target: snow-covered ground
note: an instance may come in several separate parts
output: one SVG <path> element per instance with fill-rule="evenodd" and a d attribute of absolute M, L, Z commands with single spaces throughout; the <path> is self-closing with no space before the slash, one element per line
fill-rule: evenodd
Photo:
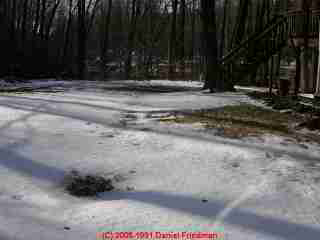
<path fill-rule="evenodd" d="M 259 138 L 231 139 L 215 136 L 196 127 L 156 122 L 157 117 L 166 115 L 166 111 L 218 107 L 226 105 L 244 103 L 257 103 L 241 93 L 230 93 L 208 94 L 200 91 L 154 92 L 121 90 L 121 86 L 136 85 L 134 81 L 103 83 L 78 82 L 54 84 L 61 92 L 53 92 L 21 94 L 0 94 L 0 239 L 36 239 L 53 240 L 96 239 L 97 231 L 176 231 L 198 229 L 202 231 L 214 231 L 222 228 L 227 240 L 276 239 L 320 239 L 320 146 L 313 143 L 298 143 L 293 140 L 275 136 L 266 136 Z M 72 197 L 63 190 L 64 175 L 74 169 L 84 173 L 100 174 L 114 179 L 116 190 L 90 199 Z M 201 83 L 191 82 L 187 83 L 175 82 L 175 85 L 198 89 Z M 139 82 L 139 86 L 158 86 L 167 82 L 152 81 L 147 83 Z"/>

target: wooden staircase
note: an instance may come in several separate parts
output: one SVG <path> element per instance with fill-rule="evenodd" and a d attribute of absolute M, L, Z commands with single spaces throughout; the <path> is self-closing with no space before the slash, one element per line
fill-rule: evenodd
<path fill-rule="evenodd" d="M 294 39 L 301 34 L 301 18 L 306 16 L 299 14 L 289 15 L 291 14 L 284 14 L 280 11 L 281 7 L 276 6 L 274 12 L 274 17 L 266 27 L 261 31 L 250 36 L 220 60 L 220 65 L 222 69 L 222 77 L 224 81 L 232 81 L 233 84 L 248 84 L 248 76 L 257 72 L 258 68 L 263 64 L 270 60 L 274 56 L 279 54 L 282 48 L 290 45 L 290 38 Z M 320 14 L 318 15 L 311 15 L 309 27 L 309 37 L 313 38 L 319 34 L 319 26 Z"/>
<path fill-rule="evenodd" d="M 261 65 L 267 61 L 274 55 L 279 53 L 282 48 L 288 45 L 289 32 L 288 21 L 287 17 L 282 16 L 273 19 L 272 23 L 267 26 L 264 30 L 257 34 L 254 34 L 247 39 L 225 56 L 222 58 L 220 63 L 222 67 L 223 77 L 225 80 L 239 83 L 246 77 L 257 70 Z"/>

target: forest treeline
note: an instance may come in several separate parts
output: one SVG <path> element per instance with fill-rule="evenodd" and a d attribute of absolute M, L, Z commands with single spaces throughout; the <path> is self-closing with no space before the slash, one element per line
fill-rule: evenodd
<path fill-rule="evenodd" d="M 0 76 L 14 76 L 26 78 L 36 78 L 56 76 L 85 79 L 91 66 L 100 69 L 102 79 L 115 75 L 125 79 L 134 78 L 151 78 L 159 72 L 160 66 L 166 66 L 170 77 L 179 71 L 181 79 L 192 70 L 186 78 L 198 78 L 201 72 L 208 88 L 229 88 L 223 81 L 219 81 L 219 60 L 253 33 L 260 31 L 269 23 L 280 3 L 286 1 L 262 0 L 1 0 L 0 5 L 0 49 L 1 53 L 0 62 Z"/>

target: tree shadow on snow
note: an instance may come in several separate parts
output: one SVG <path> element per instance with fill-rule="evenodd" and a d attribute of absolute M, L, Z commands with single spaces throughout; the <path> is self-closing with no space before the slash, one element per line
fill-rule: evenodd
<path fill-rule="evenodd" d="M 0 147 L 0 165 L 8 169 L 18 172 L 23 175 L 35 177 L 42 180 L 51 181 L 55 181 L 59 179 L 66 173 L 61 169 L 51 166 L 49 166 L 45 163 L 37 162 L 22 155 L 18 152 L 18 148 L 20 148 L 28 144 L 28 142 L 32 140 L 32 136 L 27 136 L 26 141 L 22 140 L 15 140 L 14 143 L 5 145 Z M 36 109 L 33 109 L 32 113 L 28 113 L 19 118 L 8 122 L 0 127 L 0 133 L 0 137 L 7 137 L 1 133 L 2 132 L 17 123 L 25 123 L 29 119 L 37 115 Z M 40 108 L 45 106 L 41 105 Z"/>
<path fill-rule="evenodd" d="M 214 200 L 202 203 L 201 200 L 190 196 L 172 194 L 161 192 L 112 192 L 101 194 L 101 199 L 110 201 L 113 200 L 125 199 L 132 200 L 158 206 L 176 211 L 214 220 L 224 209 L 228 208 L 228 203 L 220 201 Z M 223 220 L 223 222 L 269 235 L 273 235 L 282 239 L 293 240 L 300 240 L 302 239 L 315 240 L 319 239 L 320 233 L 320 229 L 311 226 L 290 222 L 280 219 L 260 215 L 238 208 L 234 208 Z"/>
<path fill-rule="evenodd" d="M 301 152 L 292 150 L 281 149 L 276 147 L 269 146 L 265 146 L 260 143 L 248 143 L 241 141 L 229 139 L 217 136 L 211 136 L 199 135 L 198 133 L 194 133 L 186 131 L 168 131 L 168 129 L 159 129 L 148 128 L 148 131 L 156 133 L 162 135 L 169 135 L 181 138 L 185 138 L 199 141 L 208 142 L 215 144 L 226 146 L 233 146 L 241 148 L 258 150 L 270 152 L 279 155 L 287 155 L 296 160 L 302 161 L 315 162 L 319 162 L 319 158 L 306 153 Z M 118 121 L 112 122 L 107 117 L 95 116 L 86 112 L 77 112 L 70 110 L 59 110 L 59 109 L 50 107 L 50 99 L 47 103 L 49 104 L 39 106 L 38 109 L 35 105 L 28 106 L 28 104 L 24 102 L 19 103 L 10 101 L 2 100 L 0 106 L 19 110 L 30 111 L 34 113 L 41 113 L 56 116 L 64 117 L 102 125 L 102 126 L 134 131 L 145 131 L 145 125 L 140 128 L 136 126 L 124 125 Z M 106 109 L 113 110 L 117 110 L 116 108 L 100 107 Z M 120 111 L 122 109 L 117 109 Z"/>
<path fill-rule="evenodd" d="M 127 199 L 141 202 L 198 216 L 214 220 L 215 217 L 224 209 L 228 207 L 228 203 L 214 200 L 203 203 L 198 199 L 188 196 L 168 194 L 169 193 L 153 192 L 109 192 L 101 196 L 103 200 Z M 320 234 L 320 230 L 314 227 L 265 216 L 261 216 L 238 208 L 235 208 L 222 220 L 227 223 L 256 231 L 290 240 L 306 239 L 310 240 L 315 239 L 319 239 Z M 44 180 L 50 181 L 54 181 L 65 174 L 63 170 L 26 158 L 13 149 L 11 149 L 7 146 L 3 146 L 0 150 L 1 159 L 0 164 L 9 169 Z M 266 150 L 289 155 L 295 159 L 315 161 L 318 161 L 318 158 L 296 152 L 277 149 L 271 147 L 259 146 L 256 144 L 225 140 L 225 139 L 217 137 L 206 137 L 193 134 L 163 131 L 159 129 L 151 129 L 149 130 L 159 134 L 168 135 L 173 135 L 177 137 L 195 139 L 201 141 L 210 142 L 223 145 L 232 145 L 238 147 L 250 149 Z M 34 112 L 29 117 L 37 113 L 42 113 L 71 118 L 79 120 L 95 122 L 104 126 L 140 131 L 140 129 L 136 129 L 129 126 L 123 126 L 106 122 L 106 119 L 102 118 L 89 117 L 84 113 L 63 112 L 48 108 L 48 106 L 42 106 L 38 109 L 32 109 L 26 104 L 20 106 L 9 102 L 2 101 L 0 105 L 15 109 L 31 111 Z M 25 121 L 28 116 L 24 116 L 20 120 Z M 5 127 L 0 127 L 1 131 Z M 7 127 L 11 124 L 7 124 Z"/>

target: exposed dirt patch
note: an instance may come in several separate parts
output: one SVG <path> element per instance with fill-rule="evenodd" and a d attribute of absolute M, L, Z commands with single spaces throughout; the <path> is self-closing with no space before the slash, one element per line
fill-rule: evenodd
<path fill-rule="evenodd" d="M 160 121 L 164 122 L 187 123 L 185 124 L 199 123 L 203 124 L 206 128 L 219 129 L 218 134 L 228 137 L 234 138 L 238 138 L 252 136 L 256 136 L 267 133 L 270 133 L 282 135 L 289 135 L 293 134 L 292 126 L 304 120 L 290 113 L 282 113 L 252 105 L 244 104 L 243 105 L 231 106 L 227 106 L 215 109 L 196 111 L 190 113 L 176 114 L 173 117 L 160 119 Z"/>
<path fill-rule="evenodd" d="M 276 110 L 283 110 L 290 109 L 295 112 L 297 113 L 304 114 L 312 114 L 316 116 L 320 116 L 320 101 L 316 99 L 307 99 L 302 97 L 292 96 L 281 96 L 273 94 L 270 96 L 268 93 L 264 92 L 251 92 L 247 95 L 255 99 L 261 100 L 266 104 Z"/>
<path fill-rule="evenodd" d="M 71 173 L 66 177 L 65 182 L 65 188 L 71 195 L 79 197 L 86 197 L 95 196 L 99 193 L 113 190 L 115 188 L 112 184 L 112 180 L 110 179 L 105 179 L 104 177 L 93 175 L 81 175 L 79 172 L 75 171 L 71 171 Z"/>
<path fill-rule="evenodd" d="M 312 131 L 316 130 L 320 130 L 320 101 L 318 98 L 312 99 L 296 96 L 281 96 L 273 94 L 271 96 L 265 92 L 251 92 L 247 94 L 254 99 L 262 100 L 266 104 L 276 110 L 285 110 L 293 112 L 299 114 L 303 115 L 305 117 L 305 121 L 304 121 L 297 126 L 297 129 L 306 128 Z"/>

